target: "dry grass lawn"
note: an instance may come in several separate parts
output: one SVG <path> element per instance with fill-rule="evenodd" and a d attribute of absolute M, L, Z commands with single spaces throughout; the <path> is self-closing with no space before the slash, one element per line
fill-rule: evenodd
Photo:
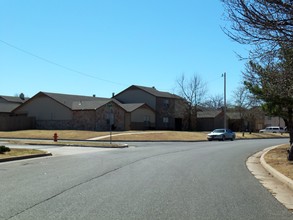
<path fill-rule="evenodd" d="M 206 137 L 209 132 L 196 132 L 174 131 L 127 131 L 125 132 L 112 132 L 112 140 L 121 141 L 128 141 L 126 140 L 135 141 L 141 141 L 145 140 L 152 141 L 159 141 L 163 140 L 170 141 L 191 141 L 206 140 Z M 0 132 L 0 138 L 27 138 L 44 139 L 48 139 L 52 140 L 54 133 L 58 133 L 58 139 L 77 140 L 86 140 L 92 138 L 105 136 L 106 137 L 100 140 L 109 140 L 109 132 L 84 131 L 76 130 L 25 130 L 21 131 L 14 131 Z M 244 137 L 242 133 L 238 132 L 236 135 L 236 139 L 264 138 L 275 137 L 289 137 L 288 134 L 284 134 L 260 133 L 244 133 Z"/>
<path fill-rule="evenodd" d="M 281 173 L 290 178 L 293 180 L 293 163 L 292 161 L 288 161 L 287 158 L 288 155 L 287 150 L 289 147 L 289 145 L 283 145 L 281 146 L 269 151 L 265 156 L 265 161 L 270 165 Z"/>
<path fill-rule="evenodd" d="M 23 145 L 45 145 L 64 146 L 74 146 L 89 147 L 108 148 L 115 148 L 121 147 L 125 146 L 120 144 L 114 143 L 105 142 L 87 141 L 61 141 L 55 142 L 52 140 L 10 140 L 9 142 L 10 144 Z"/>
<path fill-rule="evenodd" d="M 121 141 L 125 141 L 129 140 L 134 141 L 141 141 L 145 140 L 152 141 L 165 141 L 163 140 L 170 141 L 196 141 L 207 140 L 207 134 L 210 132 L 201 132 L 169 131 L 148 131 L 144 133 L 142 133 L 132 134 L 128 132 L 127 132 L 122 135 L 118 134 L 120 135 L 115 136 L 115 133 L 112 137 L 112 140 Z M 259 133 L 244 133 L 244 137 L 242 133 L 238 132 L 237 134 L 236 132 L 236 139 L 241 139 L 262 138 L 275 138 L 279 137 L 281 138 L 285 137 L 289 137 L 288 134 L 282 134 L 284 135 L 279 134 Z M 106 138 L 102 140 L 110 140 L 107 136 Z"/>
<path fill-rule="evenodd" d="M 32 155 L 37 154 L 41 154 L 45 153 L 44 151 L 33 149 L 17 149 L 11 148 L 9 152 L 5 152 L 4 154 L 0 154 L 0 159 L 6 158 L 19 156 Z"/>
<path fill-rule="evenodd" d="M 53 139 L 54 132 L 55 133 L 57 133 L 59 139 L 81 140 L 83 140 L 95 137 L 103 136 L 109 134 L 109 132 L 101 132 L 89 131 L 69 130 L 23 130 L 21 131 L 10 131 L 0 132 L 0 137 L 3 138 L 26 138 L 47 139 Z"/>
<path fill-rule="evenodd" d="M 57 144 L 52 141 L 54 133 L 58 133 L 58 140 L 64 139 L 71 140 L 73 141 L 58 142 L 58 144 L 76 145 L 75 140 L 86 140 L 92 138 L 106 136 L 100 141 L 109 142 L 109 132 L 82 131 L 72 130 L 25 130 L 23 131 L 0 132 L 0 138 L 22 138 L 45 139 L 49 139 L 50 141 L 42 142 L 42 144 Z M 210 132 L 206 132 L 164 131 L 129 131 L 125 132 L 112 132 L 112 140 L 115 141 L 197 141 L 206 140 L 207 134 Z M 292 179 L 293 179 L 293 162 L 287 161 L 287 152 L 288 144 L 270 151 L 264 159 L 272 166 L 280 172 Z M 236 133 L 236 139 L 266 138 L 288 138 L 289 134 L 255 133 L 240 133 Z M 41 152 L 36 150 L 26 150 L 22 153 L 20 149 L 13 149 L 12 151 L 4 154 L 0 154 L 0 158 L 7 157 L 14 155 L 35 154 Z M 97 147 L 102 146 L 97 142 L 78 142 L 78 145 Z M 115 147 L 115 145 L 106 145 L 102 142 L 103 147 Z M 30 144 L 35 141 L 27 141 L 24 143 Z"/>
<path fill-rule="evenodd" d="M 128 132 L 121 134 L 117 135 L 113 134 L 112 136 L 112 140 L 121 141 L 125 141 L 129 140 L 134 141 L 189 141 L 206 140 L 206 136 L 208 132 L 185 132 L 165 131 L 150 131 L 142 132 L 138 131 L 136 132 Z M 106 138 L 102 140 L 109 140 L 109 137 L 106 137 Z"/>

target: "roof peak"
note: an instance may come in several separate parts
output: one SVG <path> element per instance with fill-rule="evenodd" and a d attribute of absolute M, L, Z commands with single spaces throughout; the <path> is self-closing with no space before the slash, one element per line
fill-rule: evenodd
<path fill-rule="evenodd" d="M 152 95 L 157 97 L 168 98 L 180 98 L 180 97 L 176 95 L 169 92 L 159 91 L 161 90 L 156 89 L 156 87 L 154 86 L 150 87 L 137 85 L 133 85 L 128 88 L 129 90 L 131 87 L 135 87 L 139 89 L 143 90 L 148 93 Z"/>

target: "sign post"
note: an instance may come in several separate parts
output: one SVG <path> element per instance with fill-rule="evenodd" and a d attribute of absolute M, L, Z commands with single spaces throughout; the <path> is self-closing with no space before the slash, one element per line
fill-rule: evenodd
<path fill-rule="evenodd" d="M 109 124 L 110 138 L 110 144 L 112 144 L 112 126 L 114 119 L 112 105 L 112 103 L 108 103 L 109 113 Z"/>

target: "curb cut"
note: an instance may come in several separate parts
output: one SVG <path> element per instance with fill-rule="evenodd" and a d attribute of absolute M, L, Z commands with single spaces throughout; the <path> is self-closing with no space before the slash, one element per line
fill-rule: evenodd
<path fill-rule="evenodd" d="M 51 153 L 47 152 L 49 153 L 39 154 L 32 155 L 20 156 L 14 157 L 4 158 L 0 159 L 0 163 L 4 162 L 8 162 L 18 160 L 29 159 L 41 157 L 52 156 L 52 153 Z"/>
<path fill-rule="evenodd" d="M 293 180 L 292 180 L 281 173 L 275 169 L 267 163 L 266 162 L 264 158 L 265 156 L 269 151 L 274 149 L 280 146 L 281 145 L 277 145 L 277 146 L 267 148 L 263 151 L 266 151 L 261 155 L 260 160 L 261 165 L 273 176 L 281 182 L 287 186 L 293 191 Z"/>

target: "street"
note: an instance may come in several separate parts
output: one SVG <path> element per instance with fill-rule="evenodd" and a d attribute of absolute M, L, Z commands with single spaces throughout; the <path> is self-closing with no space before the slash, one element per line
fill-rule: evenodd
<path fill-rule="evenodd" d="M 0 220 L 17 219 L 138 219 L 243 219 L 286 220 L 293 219 L 293 214 L 277 201 L 254 177 L 247 169 L 245 163 L 246 159 L 255 152 L 267 147 L 287 142 L 287 139 L 269 139 L 267 140 L 225 141 L 187 143 L 177 142 L 151 142 L 129 143 L 129 148 L 106 150 L 86 150 L 85 152 L 61 154 L 57 156 L 4 163 L 0 164 Z"/>

